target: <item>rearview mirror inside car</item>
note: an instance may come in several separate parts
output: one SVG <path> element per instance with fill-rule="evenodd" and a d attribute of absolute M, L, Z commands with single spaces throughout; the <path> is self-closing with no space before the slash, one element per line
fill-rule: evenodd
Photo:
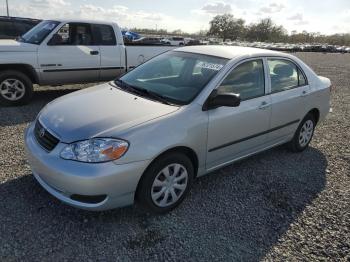
<path fill-rule="evenodd" d="M 211 94 L 206 102 L 203 106 L 203 111 L 205 111 L 213 109 L 224 106 L 227 107 L 238 107 L 240 104 L 241 100 L 239 94 L 229 93 L 220 93 L 222 94 L 217 93 L 217 90 L 214 90 Z"/>

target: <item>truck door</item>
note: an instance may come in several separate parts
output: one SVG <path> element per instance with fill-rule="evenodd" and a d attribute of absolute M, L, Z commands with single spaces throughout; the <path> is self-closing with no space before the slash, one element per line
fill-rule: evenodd
<path fill-rule="evenodd" d="M 100 50 L 101 60 L 100 77 L 100 81 L 108 81 L 114 79 L 121 74 L 125 72 L 124 59 L 122 64 L 122 58 L 124 58 L 125 51 L 125 47 L 121 43 L 117 43 L 116 35 L 112 26 L 103 24 L 93 24 L 92 27 L 93 37 L 95 42 L 98 46 Z"/>
<path fill-rule="evenodd" d="M 61 27 L 55 35 L 49 40 L 40 45 L 38 53 L 38 59 L 41 70 L 41 74 L 42 84 L 61 84 L 72 83 L 93 82 L 99 80 L 100 60 L 100 51 L 98 46 L 93 41 L 91 25 L 86 23 L 67 23 Z"/>

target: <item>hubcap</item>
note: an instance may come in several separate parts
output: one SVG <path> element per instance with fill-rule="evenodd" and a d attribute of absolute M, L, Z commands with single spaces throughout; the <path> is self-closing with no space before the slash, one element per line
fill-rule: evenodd
<path fill-rule="evenodd" d="M 0 94 L 6 99 L 11 101 L 15 101 L 20 99 L 24 96 L 25 92 L 25 87 L 23 83 L 20 80 L 16 79 L 6 79 L 0 83 Z"/>
<path fill-rule="evenodd" d="M 307 145 L 310 141 L 313 133 L 314 125 L 312 121 L 311 120 L 307 120 L 303 125 L 300 131 L 299 139 L 299 143 L 301 147 L 303 147 Z"/>
<path fill-rule="evenodd" d="M 171 205 L 178 201 L 185 191 L 187 187 L 188 179 L 188 174 L 186 169 L 183 165 L 179 164 L 170 164 L 161 170 L 157 175 L 153 183 L 151 190 L 151 196 L 154 204 L 160 207 L 166 207 Z"/>

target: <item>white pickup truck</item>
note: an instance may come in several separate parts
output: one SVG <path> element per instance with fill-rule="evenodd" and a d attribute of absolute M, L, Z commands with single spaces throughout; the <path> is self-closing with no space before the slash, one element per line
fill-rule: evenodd
<path fill-rule="evenodd" d="M 0 40 L 0 105 L 18 105 L 28 103 L 33 95 L 33 84 L 44 85 L 57 85 L 105 81 L 111 80 L 149 59 L 159 54 L 174 48 L 169 46 L 125 46 L 120 28 L 116 23 L 78 20 L 44 20 L 17 40 Z"/>

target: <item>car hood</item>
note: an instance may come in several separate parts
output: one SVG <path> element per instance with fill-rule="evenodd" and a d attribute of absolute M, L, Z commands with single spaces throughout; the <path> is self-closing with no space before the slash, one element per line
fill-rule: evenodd
<path fill-rule="evenodd" d="M 5 40 L 0 40 L 0 52 L 36 52 L 38 47 L 37 45 L 27 43 L 19 42 L 14 40 L 10 40 L 4 39 Z"/>
<path fill-rule="evenodd" d="M 111 137 L 115 136 L 120 132 L 135 126 L 178 110 L 179 107 L 164 104 L 134 95 L 107 84 L 100 85 L 75 92 L 61 97 L 48 104 L 41 112 L 39 116 L 39 121 L 63 142 L 67 143 L 97 137 Z"/>

